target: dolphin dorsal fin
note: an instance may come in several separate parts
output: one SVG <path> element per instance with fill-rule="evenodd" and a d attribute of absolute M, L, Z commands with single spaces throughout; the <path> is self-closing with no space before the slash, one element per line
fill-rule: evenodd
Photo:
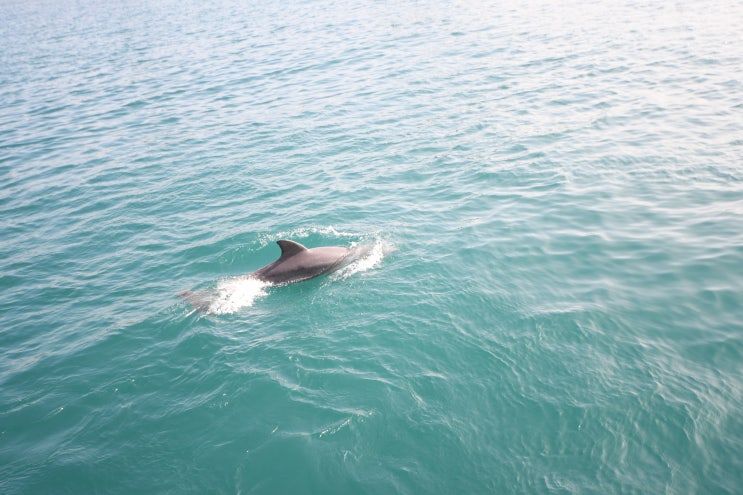
<path fill-rule="evenodd" d="M 289 240 L 278 240 L 277 243 L 281 249 L 282 253 L 280 258 L 286 258 L 307 250 L 307 248 L 300 244 L 296 242 Z"/>

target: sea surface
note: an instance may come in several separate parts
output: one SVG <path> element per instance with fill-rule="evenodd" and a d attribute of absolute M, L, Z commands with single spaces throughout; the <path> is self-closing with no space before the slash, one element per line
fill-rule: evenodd
<path fill-rule="evenodd" d="M 3 0 L 0 4 L 0 494 L 20 494 L 738 494 L 743 493 L 743 5 L 739 0 L 616 1 L 389 1 Z M 342 271 L 294 285 L 270 286 L 245 276 L 279 257 L 280 238 L 315 246 L 368 246 L 368 254 Z M 196 291 L 203 305 L 177 297 L 182 291 Z"/>

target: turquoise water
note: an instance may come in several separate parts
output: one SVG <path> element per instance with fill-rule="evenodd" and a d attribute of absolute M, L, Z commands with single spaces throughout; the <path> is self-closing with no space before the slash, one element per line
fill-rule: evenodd
<path fill-rule="evenodd" d="M 448 494 L 455 493 L 741 493 L 743 470 L 743 6 L 740 2 L 518 2 L 268 2 L 10 1 L 0 2 L 0 493 L 62 493 Z M 281 237 L 311 246 L 367 244 L 371 254 L 340 273 L 285 287 L 259 286 L 242 276 L 276 259 Z M 198 290 L 209 302 L 202 312 L 175 296 L 183 290 Z"/>

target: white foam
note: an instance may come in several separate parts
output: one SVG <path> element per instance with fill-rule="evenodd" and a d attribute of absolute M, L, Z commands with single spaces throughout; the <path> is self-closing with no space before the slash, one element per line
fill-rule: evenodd
<path fill-rule="evenodd" d="M 355 237 L 358 235 L 350 232 L 339 231 L 332 225 L 330 226 L 318 226 L 302 227 L 287 231 L 280 232 L 268 235 L 263 235 L 259 236 L 259 245 L 263 247 L 278 240 L 287 239 L 300 240 L 315 234 L 327 237 L 344 238 Z"/>
<path fill-rule="evenodd" d="M 365 272 L 379 265 L 384 257 L 395 250 L 395 247 L 382 239 L 377 238 L 374 243 L 365 254 L 348 265 L 331 275 L 331 280 L 344 280 L 357 273 Z"/>
<path fill-rule="evenodd" d="M 210 302 L 207 312 L 213 314 L 227 314 L 234 313 L 243 308 L 252 306 L 256 299 L 266 295 L 265 288 L 271 284 L 254 278 L 242 276 L 229 278 L 220 281 L 214 291 L 214 299 Z"/>

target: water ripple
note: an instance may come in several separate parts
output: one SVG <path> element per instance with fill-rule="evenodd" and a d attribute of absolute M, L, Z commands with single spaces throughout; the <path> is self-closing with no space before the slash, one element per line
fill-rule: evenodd
<path fill-rule="evenodd" d="M 389 10 L 374 2 L 182 3 L 58 4 L 42 1 L 1 3 L 0 50 L 0 322 L 0 456 L 2 493 L 120 490 L 129 492 L 378 493 L 465 492 L 736 492 L 741 484 L 741 411 L 743 218 L 741 36 L 742 7 L 733 1 L 636 4 L 530 1 L 515 6 L 429 2 Z M 275 241 L 283 237 L 314 245 L 372 244 L 371 256 L 330 277 L 282 288 L 245 286 L 242 276 L 275 259 Z M 189 288 L 207 295 L 213 312 L 197 312 L 174 295 Z"/>

